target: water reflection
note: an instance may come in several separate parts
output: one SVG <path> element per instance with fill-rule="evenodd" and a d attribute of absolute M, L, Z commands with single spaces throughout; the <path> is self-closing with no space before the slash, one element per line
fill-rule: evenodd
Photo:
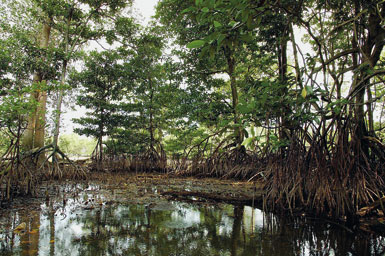
<path fill-rule="evenodd" d="M 0 231 L 0 255 L 167 255 L 267 255 L 384 255 L 385 241 L 382 237 L 358 236 L 330 223 L 311 221 L 307 219 L 289 219 L 263 214 L 260 210 L 242 206 L 197 204 L 161 201 L 155 203 L 135 204 L 93 205 L 96 207 L 85 207 L 83 202 L 70 198 L 60 205 L 44 204 L 40 212 L 24 214 L 17 212 L 2 217 L 1 221 L 4 225 Z M 27 227 L 25 233 L 15 234 L 11 230 L 21 222 L 27 222 Z"/>

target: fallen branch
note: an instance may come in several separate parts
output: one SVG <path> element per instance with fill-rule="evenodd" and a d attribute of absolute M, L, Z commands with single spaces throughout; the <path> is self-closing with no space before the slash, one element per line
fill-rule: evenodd
<path fill-rule="evenodd" d="M 375 210 L 379 209 L 383 210 L 384 208 L 385 200 L 385 196 L 375 201 L 369 205 L 364 207 L 363 207 L 357 211 L 357 215 L 361 216 L 362 217 L 367 215 Z"/>

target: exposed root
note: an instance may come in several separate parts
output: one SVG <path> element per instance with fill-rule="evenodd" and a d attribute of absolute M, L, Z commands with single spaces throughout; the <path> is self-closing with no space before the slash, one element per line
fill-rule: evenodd
<path fill-rule="evenodd" d="M 130 169 L 131 171 L 135 171 L 136 173 L 141 172 L 159 172 L 163 173 L 167 172 L 167 157 L 162 147 L 161 146 L 159 152 L 153 147 L 149 147 L 146 151 L 133 157 L 130 164 Z"/>
<path fill-rule="evenodd" d="M 18 143 L 12 143 L 7 151 L 7 152 L 0 160 L 0 184 L 3 189 L 1 193 L 2 200 L 11 200 L 14 194 L 26 194 L 35 195 L 39 184 L 43 178 L 49 179 L 54 178 L 60 179 L 65 178 L 72 178 L 74 179 L 85 178 L 87 171 L 84 167 L 77 164 L 68 158 L 59 148 L 55 148 L 52 144 L 23 153 L 21 153 Z M 48 156 L 41 160 L 40 159 L 42 154 L 46 155 L 48 152 Z"/>
<path fill-rule="evenodd" d="M 40 180 L 41 176 L 35 170 L 34 165 L 27 161 L 25 161 L 25 158 L 20 154 L 19 139 L 14 140 L 16 141 L 12 141 L 8 149 L 5 153 L 0 160 L 0 176 L 1 198 L 2 201 L 7 200 L 7 201 L 12 200 L 15 194 L 29 195 L 27 194 L 34 195 L 37 191 L 37 185 L 41 179 Z"/>
<path fill-rule="evenodd" d="M 46 178 L 55 178 L 59 179 L 66 178 L 76 179 L 81 178 L 86 178 L 87 170 L 84 166 L 78 164 L 70 159 L 65 153 L 61 151 L 59 147 L 55 147 L 52 143 L 48 145 L 43 147 L 33 152 L 29 157 L 33 159 L 39 159 L 40 154 L 48 154 L 48 155 L 41 164 L 37 163 L 38 170 L 44 174 Z"/>
<path fill-rule="evenodd" d="M 110 172 L 129 171 L 137 173 L 152 172 L 166 173 L 168 171 L 167 158 L 166 153 L 160 145 L 158 150 L 153 147 L 149 147 L 148 149 L 141 153 L 134 155 L 109 155 L 105 154 L 103 159 L 97 159 L 94 155 L 91 160 L 93 161 L 90 165 L 90 169 L 99 171 Z"/>
<path fill-rule="evenodd" d="M 267 193 L 264 204 L 270 209 L 286 209 L 290 210 L 300 206 L 303 210 L 319 215 L 324 215 L 336 218 L 343 218 L 354 219 L 358 210 L 362 207 L 369 205 L 383 196 L 383 192 L 385 188 L 384 175 L 385 165 L 384 148 L 380 149 L 379 142 L 361 141 L 353 134 L 354 126 L 339 129 L 334 143 L 329 145 L 322 137 L 306 148 L 299 140 L 292 142 L 288 150 L 288 155 L 284 157 L 277 155 L 270 157 L 266 171 L 267 181 L 264 189 Z M 365 143 L 371 152 L 376 152 L 376 158 L 371 158 L 364 152 L 362 143 Z"/>
<path fill-rule="evenodd" d="M 257 160 L 260 160 L 248 152 L 243 147 L 230 150 L 217 149 L 209 158 L 195 158 L 192 160 L 183 159 L 175 172 L 178 175 L 187 176 L 210 177 L 214 177 L 240 179 L 249 179 L 259 173 L 258 169 L 259 165 Z"/>

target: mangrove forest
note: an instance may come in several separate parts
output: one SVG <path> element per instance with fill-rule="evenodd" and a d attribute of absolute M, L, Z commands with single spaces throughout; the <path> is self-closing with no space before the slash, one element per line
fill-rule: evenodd
<path fill-rule="evenodd" d="M 154 0 L 151 19 L 140 17 L 136 6 L 152 1 L 132 0 L 1 0 L 0 10 L 0 255 L 384 255 L 385 248 L 385 0 Z"/>

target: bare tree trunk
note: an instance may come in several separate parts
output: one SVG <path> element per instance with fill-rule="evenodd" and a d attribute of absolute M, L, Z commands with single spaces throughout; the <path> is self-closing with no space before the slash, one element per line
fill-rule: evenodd
<path fill-rule="evenodd" d="M 280 42 L 277 43 L 278 59 L 279 77 L 280 81 L 283 85 L 281 91 L 280 89 L 280 94 L 283 96 L 288 93 L 288 87 L 286 86 L 287 82 L 287 46 L 289 33 L 288 29 L 290 29 L 290 23 L 287 27 L 283 32 L 280 39 Z M 284 102 L 281 108 L 280 118 L 279 118 L 281 125 L 279 129 L 279 134 L 280 140 L 289 140 L 289 127 L 290 125 L 287 116 L 290 111 L 290 107 Z M 284 146 L 281 149 L 281 154 L 284 155 Z"/>
<path fill-rule="evenodd" d="M 63 100 L 64 90 L 63 88 L 60 88 L 59 94 L 58 96 L 56 109 L 55 118 L 55 125 L 54 134 L 53 145 L 55 149 L 58 147 L 58 142 L 60 130 L 61 111 L 62 105 Z M 65 60 L 63 64 L 63 68 L 62 72 L 60 85 L 64 87 L 66 74 L 67 68 L 67 60 Z"/>
<path fill-rule="evenodd" d="M 294 31 L 292 22 L 289 25 L 291 40 L 293 48 L 293 52 L 295 64 L 296 78 L 296 84 L 300 86 L 299 87 L 301 90 L 303 87 L 301 77 L 300 68 L 298 58 L 298 53 L 297 48 Z"/>
<path fill-rule="evenodd" d="M 374 69 L 380 58 L 382 50 L 384 46 L 385 30 L 382 26 L 382 18 L 385 14 L 385 3 L 382 3 L 377 9 L 369 11 L 369 15 L 366 26 L 366 31 L 357 30 L 359 29 L 357 22 L 355 28 L 353 36 L 355 38 L 362 39 L 363 43 L 362 47 L 360 47 L 361 66 L 365 65 L 370 69 Z M 370 80 L 367 76 L 366 70 L 362 70 L 355 78 L 352 87 L 355 94 L 355 119 L 357 127 L 356 134 L 358 139 L 362 141 L 362 148 L 367 157 L 369 154 L 369 149 L 367 143 L 363 138 L 368 135 L 368 130 L 365 118 L 365 92 L 370 93 Z M 367 105 L 368 109 L 369 126 L 373 126 L 371 105 Z M 360 1 L 355 1 L 355 12 L 358 14 L 361 10 L 361 5 Z M 356 68 L 360 67 L 356 63 Z M 356 44 L 356 39 L 353 39 Z M 367 94 L 370 98 L 371 95 Z M 367 30 L 367 34 L 363 34 L 366 32 Z M 353 61 L 358 61 L 353 59 Z"/>
<path fill-rule="evenodd" d="M 370 88 L 368 86 L 367 91 L 367 104 L 368 120 L 368 125 L 369 133 L 370 135 L 374 134 L 374 118 L 373 114 L 372 97 L 372 93 Z"/>
<path fill-rule="evenodd" d="M 39 90 L 32 93 L 31 98 L 32 101 L 37 102 L 38 105 L 34 111 L 30 115 L 28 119 L 28 125 L 26 130 L 23 136 L 22 145 L 26 150 L 30 150 L 35 148 L 44 146 L 45 126 L 46 120 L 45 113 L 46 115 L 47 92 L 43 89 L 44 90 Z M 50 38 L 52 18 L 47 18 L 43 26 L 40 38 L 40 48 L 44 49 L 48 47 Z M 37 71 L 33 77 L 33 83 L 46 83 L 43 79 L 43 75 Z M 39 158 L 39 162 L 44 161 L 44 154 L 41 154 Z M 41 58 L 45 58 L 42 55 Z"/>
<path fill-rule="evenodd" d="M 234 117 L 235 133 L 235 139 L 236 147 L 240 147 L 243 141 L 243 131 L 241 126 L 239 113 L 237 109 L 239 102 L 238 90 L 236 82 L 235 71 L 235 64 L 236 66 L 235 60 L 233 56 L 232 57 L 233 53 L 229 48 L 225 48 L 224 52 L 227 62 L 228 68 L 227 72 L 230 78 L 230 82 L 232 97 L 232 108 Z"/>
<path fill-rule="evenodd" d="M 154 148 L 155 141 L 154 134 L 153 114 L 153 96 L 154 94 L 152 82 L 151 78 L 149 79 L 150 91 L 150 114 L 150 124 L 149 128 L 150 136 L 150 147 L 152 151 Z"/>
<path fill-rule="evenodd" d="M 62 72 L 61 77 L 60 85 L 63 87 L 65 83 L 69 55 L 70 51 L 69 46 L 69 33 L 73 12 L 74 8 L 70 7 L 69 12 L 67 19 L 65 36 L 64 41 L 64 50 L 65 58 L 63 62 Z M 64 89 L 60 87 L 57 103 L 55 120 L 55 124 L 54 137 L 53 143 L 55 150 L 58 146 L 58 140 L 60 131 L 61 111 L 63 99 L 64 91 Z M 73 50 L 72 48 L 71 51 Z"/>
<path fill-rule="evenodd" d="M 97 159 L 97 169 L 99 170 L 103 169 L 103 132 L 104 128 L 103 125 L 100 125 L 99 128 L 100 128 L 99 141 L 99 159 Z"/>

